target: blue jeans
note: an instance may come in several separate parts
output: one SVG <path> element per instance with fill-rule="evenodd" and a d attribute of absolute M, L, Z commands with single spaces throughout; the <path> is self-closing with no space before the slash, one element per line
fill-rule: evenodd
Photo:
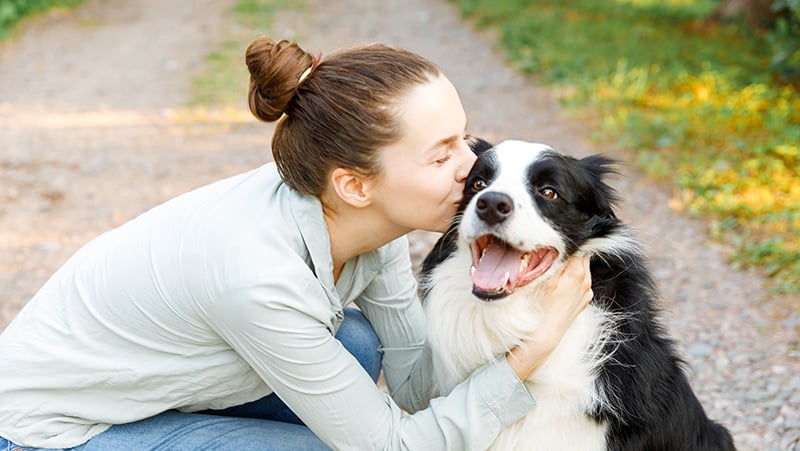
<path fill-rule="evenodd" d="M 200 450 L 317 450 L 328 449 L 276 395 L 272 394 L 257 401 L 223 410 L 207 411 L 199 413 L 183 413 L 175 411 L 168 411 L 153 417 L 132 423 L 117 425 L 94 437 L 84 444 L 70 449 L 77 451 Z M 381 355 L 378 351 L 379 341 L 371 325 L 359 310 L 347 307 L 344 311 L 344 321 L 335 336 L 377 382 L 381 366 Z M 0 437 L 0 451 L 25 451 L 37 449 L 18 446 Z"/>

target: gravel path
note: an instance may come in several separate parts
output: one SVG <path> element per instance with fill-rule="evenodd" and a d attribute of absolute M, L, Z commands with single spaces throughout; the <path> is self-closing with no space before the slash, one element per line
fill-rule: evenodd
<path fill-rule="evenodd" d="M 203 56 L 236 27 L 226 14 L 234 0 L 89 0 L 81 9 L 67 15 L 50 15 L 34 21 L 16 40 L 0 47 L 0 328 L 4 326 L 49 275 L 86 240 L 156 204 L 193 187 L 251 168 L 267 160 L 270 125 L 228 117 L 200 120 L 180 113 L 181 104 L 188 99 L 190 77 L 202 69 Z M 650 256 L 663 291 L 665 318 L 687 359 L 692 383 L 710 415 L 730 428 L 740 450 L 790 450 L 800 448 L 800 299 L 768 297 L 757 274 L 735 270 L 725 262 L 725 249 L 708 244 L 703 224 L 686 218 L 668 208 L 669 189 L 649 182 L 628 163 L 615 183 L 625 199 L 619 216 L 633 225 Z M 563 115 L 554 93 L 513 71 L 498 53 L 492 36 L 476 33 L 446 2 L 423 0 L 342 0 L 336 1 L 304 0 L 305 10 L 281 12 L 273 27 L 275 36 L 297 38 L 307 49 L 327 51 L 348 44 L 379 41 L 410 48 L 437 62 L 459 90 L 474 133 L 495 141 L 510 138 L 544 142 L 576 156 L 604 151 L 629 162 L 629 155 L 598 147 L 586 139 L 589 130 Z M 413 251 L 417 262 L 435 239 L 435 234 L 413 234 Z"/>

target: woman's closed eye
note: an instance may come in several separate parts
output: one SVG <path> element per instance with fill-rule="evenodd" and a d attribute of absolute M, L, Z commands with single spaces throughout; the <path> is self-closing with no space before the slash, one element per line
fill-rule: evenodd
<path fill-rule="evenodd" d="M 450 151 L 434 161 L 434 163 L 438 165 L 442 165 L 452 158 L 452 154 L 451 155 Z"/>

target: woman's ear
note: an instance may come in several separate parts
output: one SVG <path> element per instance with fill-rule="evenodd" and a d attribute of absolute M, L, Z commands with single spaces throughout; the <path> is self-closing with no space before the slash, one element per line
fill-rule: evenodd
<path fill-rule="evenodd" d="M 338 167 L 332 171 L 330 176 L 331 186 L 341 200 L 354 207 L 360 208 L 368 206 L 371 202 L 367 193 L 367 185 L 369 182 L 364 175 L 350 169 Z"/>

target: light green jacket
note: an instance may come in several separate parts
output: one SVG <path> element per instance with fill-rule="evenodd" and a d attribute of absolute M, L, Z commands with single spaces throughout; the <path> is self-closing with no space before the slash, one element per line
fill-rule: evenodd
<path fill-rule="evenodd" d="M 335 449 L 374 450 L 459 450 L 487 448 L 500 429 L 533 409 L 534 401 L 503 358 L 480 369 L 450 395 L 432 400 L 431 357 L 426 342 L 426 320 L 418 298 L 405 237 L 347 263 L 337 284 L 333 283 L 327 230 L 318 199 L 297 194 L 280 181 L 273 163 L 186 193 L 89 242 L 59 269 L 0 336 L 0 436 L 22 445 L 40 447 L 73 447 L 117 424 L 136 421 L 173 408 L 188 412 L 223 408 L 252 401 L 276 391 L 318 436 Z M 334 336 L 342 320 L 342 308 L 354 302 L 372 323 L 382 343 L 384 375 L 391 397 L 382 392 Z"/>

